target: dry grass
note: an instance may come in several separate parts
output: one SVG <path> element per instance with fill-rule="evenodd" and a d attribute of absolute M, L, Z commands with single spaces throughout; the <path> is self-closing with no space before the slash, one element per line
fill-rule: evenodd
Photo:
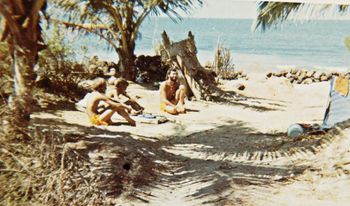
<path fill-rule="evenodd" d="M 0 160 L 0 205 L 110 205 L 115 204 L 116 198 L 122 194 L 128 196 L 132 196 L 134 187 L 139 187 L 155 180 L 155 164 L 151 158 L 125 145 L 118 148 L 117 143 L 100 141 L 100 139 L 88 140 L 82 136 L 78 135 L 64 135 L 59 132 L 48 131 L 42 132 L 42 128 L 36 128 L 29 135 L 30 139 L 26 141 L 20 141 L 16 140 L 12 137 L 6 137 L 1 133 Z"/>
<path fill-rule="evenodd" d="M 96 190 L 92 185 L 89 185 L 87 177 L 83 175 L 85 169 L 83 166 L 86 161 L 78 152 L 70 151 L 65 148 L 63 138 L 57 138 L 57 136 L 53 136 L 36 132 L 35 135 L 31 141 L 23 142 L 8 141 L 5 139 L 1 139 L 1 147 L 0 158 L 1 156 L 0 195 L 2 204 L 9 205 L 76 205 L 102 204 L 104 197 L 101 191 Z"/>

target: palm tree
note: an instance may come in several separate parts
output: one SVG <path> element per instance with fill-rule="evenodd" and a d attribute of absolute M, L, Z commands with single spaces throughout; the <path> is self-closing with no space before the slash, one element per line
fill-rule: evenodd
<path fill-rule="evenodd" d="M 14 90 L 9 101 L 9 116 L 4 123 L 4 128 L 6 133 L 14 132 L 18 133 L 22 129 L 27 127 L 29 123 L 31 110 L 31 91 L 33 87 L 34 79 L 34 68 L 37 58 L 37 53 L 41 48 L 41 30 L 39 24 L 40 17 L 39 12 L 45 10 L 46 4 L 46 0 L 34 0 L 30 1 L 26 0 L 0 0 L 0 14 L 3 27 L 0 30 L 2 32 L 0 40 L 8 42 L 10 53 L 12 57 L 12 62 L 14 82 Z"/>
<path fill-rule="evenodd" d="M 303 8 L 308 7 L 312 8 L 310 9 L 316 8 L 316 4 L 294 3 L 271 2 L 263 1 L 258 4 L 258 14 L 257 19 L 255 24 L 255 28 L 259 28 L 260 27 L 264 30 L 274 25 L 280 24 L 284 22 L 290 17 L 291 17 L 291 14 L 298 12 Z M 347 11 L 349 7 L 349 5 L 337 5 L 338 10 L 341 14 Z M 320 5 L 317 5 L 321 7 L 320 11 L 325 11 L 328 9 L 332 8 L 332 5 L 328 4 L 323 4 L 325 5 L 318 4 Z"/>
<path fill-rule="evenodd" d="M 135 42 L 139 35 L 139 29 L 145 18 L 151 15 L 159 16 L 162 12 L 175 21 L 182 18 L 176 10 L 178 9 L 187 13 L 197 5 L 202 5 L 202 0 L 102 0 L 50 0 L 64 10 L 65 13 L 59 22 L 63 24 L 67 27 L 88 33 L 92 33 L 100 36 L 100 37 L 108 42 L 109 46 L 113 48 L 118 54 L 122 76 L 130 80 L 135 80 L 135 57 L 134 53 L 135 47 Z"/>

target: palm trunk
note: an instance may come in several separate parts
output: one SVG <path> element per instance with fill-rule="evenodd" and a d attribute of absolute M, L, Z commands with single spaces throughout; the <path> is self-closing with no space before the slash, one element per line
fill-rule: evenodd
<path fill-rule="evenodd" d="M 136 78 L 136 72 L 135 59 L 134 50 L 132 49 L 119 48 L 119 50 L 117 51 L 119 58 L 120 70 L 122 77 L 126 78 L 128 80 L 134 81 Z"/>
<path fill-rule="evenodd" d="M 12 62 L 14 82 L 14 89 L 9 100 L 7 114 L 4 120 L 3 128 L 8 137 L 15 134 L 15 139 L 18 134 L 24 134 L 25 137 L 27 133 L 25 130 L 28 129 L 32 107 L 32 98 L 31 93 L 34 83 L 34 66 L 36 62 L 38 53 L 38 42 L 41 38 L 41 29 L 39 23 L 40 16 L 38 12 L 46 10 L 46 0 L 18 1 L 0 1 L 0 13 L 5 20 L 5 27 L 9 30 L 2 40 L 7 40 L 10 44 L 10 48 L 12 56 Z"/>
<path fill-rule="evenodd" d="M 18 134 L 22 133 L 29 125 L 30 118 L 30 114 L 32 109 L 32 98 L 31 93 L 34 83 L 34 70 L 35 58 L 37 49 L 36 47 L 28 49 L 22 48 L 17 45 L 13 51 L 13 63 L 14 89 L 13 94 L 11 95 L 9 103 L 8 116 L 6 119 L 6 124 L 4 125 L 4 129 L 7 134 Z"/>

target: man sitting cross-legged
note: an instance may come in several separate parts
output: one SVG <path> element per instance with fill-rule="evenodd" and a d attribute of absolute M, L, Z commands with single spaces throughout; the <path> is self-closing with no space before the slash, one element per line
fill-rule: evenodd
<path fill-rule="evenodd" d="M 185 113 L 186 111 L 185 102 L 186 92 L 186 88 L 185 86 L 180 84 L 178 80 L 178 74 L 176 69 L 168 69 L 166 77 L 166 81 L 163 82 L 160 87 L 160 108 L 161 110 L 174 115 L 181 113 Z"/>
<path fill-rule="evenodd" d="M 106 91 L 106 96 L 111 99 L 122 104 L 124 106 L 132 109 L 131 111 L 130 109 L 130 114 L 135 116 L 142 113 L 144 109 L 144 107 L 140 106 L 140 104 L 134 98 L 130 97 L 126 90 L 129 85 L 129 83 L 123 78 L 119 78 L 115 80 L 113 86 L 109 86 Z M 126 101 L 121 98 L 123 96 L 127 98 L 127 101 Z"/>
<path fill-rule="evenodd" d="M 98 78 L 93 81 L 92 87 L 93 91 L 87 102 L 86 112 L 89 117 L 92 124 L 97 125 L 107 125 L 113 122 L 111 120 L 112 115 L 116 112 L 128 121 L 131 126 L 136 126 L 135 121 L 129 116 L 128 112 L 130 112 L 131 108 L 125 106 L 119 103 L 113 101 L 107 97 L 104 93 L 106 89 L 106 81 L 102 78 Z M 99 108 L 100 102 L 105 103 L 105 107 L 101 112 Z"/>

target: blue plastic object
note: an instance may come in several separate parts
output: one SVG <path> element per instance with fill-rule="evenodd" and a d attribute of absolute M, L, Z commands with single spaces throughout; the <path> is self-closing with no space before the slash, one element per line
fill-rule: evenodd
<path fill-rule="evenodd" d="M 149 114 L 141 114 L 137 116 L 140 117 L 148 119 L 154 119 L 157 117 L 155 115 Z"/>
<path fill-rule="evenodd" d="M 293 124 L 291 125 L 290 125 L 287 131 L 287 135 L 290 137 L 294 138 L 298 137 L 304 133 L 304 131 L 303 127 L 299 124 Z"/>

